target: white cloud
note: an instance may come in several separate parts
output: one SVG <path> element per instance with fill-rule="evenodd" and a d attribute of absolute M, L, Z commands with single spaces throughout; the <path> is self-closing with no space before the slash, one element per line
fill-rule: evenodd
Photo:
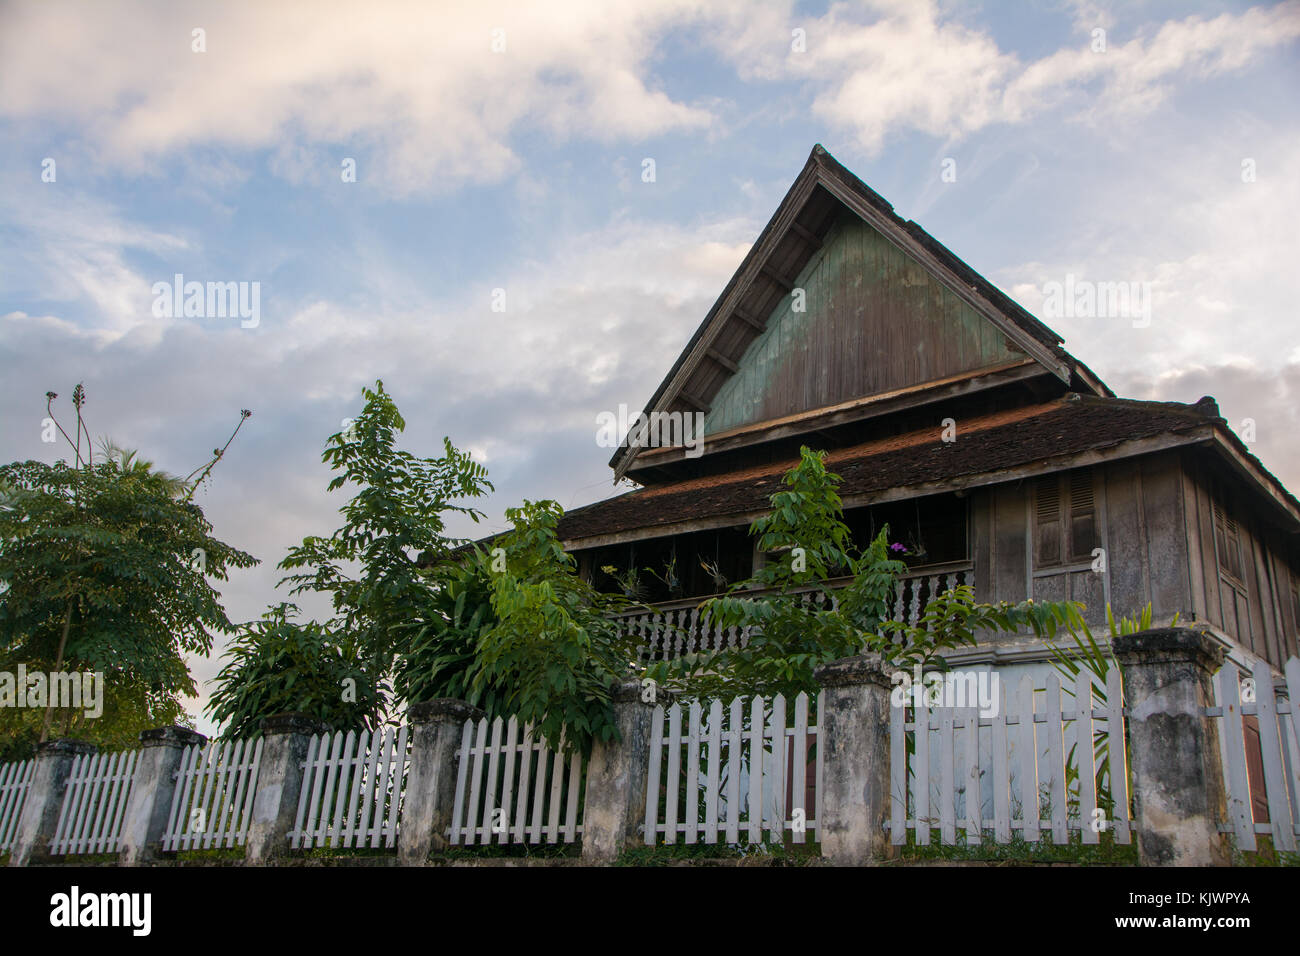
<path fill-rule="evenodd" d="M 225 4 L 9 4 L 0 33 L 0 111 L 12 117 L 62 118 L 74 122 L 110 163 L 144 169 L 158 157 L 197 144 L 274 149 L 276 169 L 291 177 L 308 177 L 317 166 L 337 176 L 338 158 L 318 153 L 320 144 L 374 147 L 371 181 L 394 192 L 449 189 L 465 181 L 492 181 L 521 167 L 509 141 L 514 130 L 532 125 L 560 138 L 637 139 L 670 130 L 705 127 L 711 119 L 708 111 L 674 100 L 646 79 L 646 64 L 658 36 L 671 23 L 699 15 L 687 0 L 631 5 L 588 0 L 563 6 L 525 2 L 435 4 L 402 1 L 379 4 L 327 3 Z M 191 50 L 191 28 L 206 29 L 206 53 Z M 492 52 L 493 29 L 504 29 L 505 51 Z"/>

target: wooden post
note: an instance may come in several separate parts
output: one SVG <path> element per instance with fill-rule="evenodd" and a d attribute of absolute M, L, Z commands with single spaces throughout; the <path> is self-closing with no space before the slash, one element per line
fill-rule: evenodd
<path fill-rule="evenodd" d="M 78 756 L 94 754 L 98 749 L 94 744 L 68 739 L 60 739 L 39 744 L 37 748 L 34 771 L 25 799 L 9 861 L 9 866 L 25 866 L 30 862 L 43 862 L 49 858 L 49 848 L 56 829 L 74 759 Z"/>
<path fill-rule="evenodd" d="M 1111 647 L 1123 673 L 1133 785 L 1134 823 L 1140 864 L 1151 866 L 1225 865 L 1231 860 L 1226 841 L 1218 831 L 1218 822 L 1226 816 L 1226 800 L 1217 725 L 1204 711 L 1213 703 L 1212 676 L 1222 663 L 1225 649 L 1208 635 L 1186 628 L 1175 627 L 1149 630 L 1114 638 Z"/>
<path fill-rule="evenodd" d="M 407 719 L 413 727 L 412 745 L 398 843 L 398 856 L 402 865 L 414 866 L 423 865 L 431 853 L 441 852 L 449 846 L 448 831 L 452 822 L 458 766 L 455 754 L 466 720 L 481 720 L 486 714 L 462 701 L 451 699 L 437 699 L 411 705 Z"/>
<path fill-rule="evenodd" d="M 880 655 L 872 654 L 837 660 L 816 668 L 816 676 L 824 690 L 818 719 L 824 756 L 824 789 L 820 835 L 823 857 L 834 865 L 872 865 L 893 855 L 894 850 L 884 828 L 890 812 L 889 791 L 891 743 L 890 732 L 890 680 Z"/>
<path fill-rule="evenodd" d="M 140 735 L 142 749 L 135 768 L 123 821 L 123 827 L 119 843 L 119 866 L 133 866 L 152 861 L 158 857 L 177 781 L 176 776 L 185 747 L 205 744 L 207 737 L 186 728 L 173 726 L 143 731 Z"/>

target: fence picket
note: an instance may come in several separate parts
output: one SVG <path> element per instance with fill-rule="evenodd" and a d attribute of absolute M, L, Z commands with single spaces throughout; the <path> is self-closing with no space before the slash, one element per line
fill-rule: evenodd
<path fill-rule="evenodd" d="M 750 712 L 749 761 L 749 794 L 747 810 L 748 816 L 748 839 L 751 844 L 757 843 L 761 840 L 763 796 L 764 739 L 765 703 L 762 697 L 756 695 L 751 699 Z"/>
<path fill-rule="evenodd" d="M 743 702 L 740 697 L 735 697 L 731 702 L 728 715 L 727 786 L 726 842 L 733 845 L 739 843 L 740 797 L 740 782 L 742 762 Z"/>
<path fill-rule="evenodd" d="M 930 794 L 930 732 L 930 714 L 924 689 L 914 698 L 914 747 L 915 761 L 914 828 L 916 843 L 923 846 L 929 845 L 931 841 Z"/>
<path fill-rule="evenodd" d="M 979 751 L 979 735 L 980 717 L 978 708 L 972 707 L 967 709 L 965 721 L 965 758 L 962 777 L 964 781 L 965 834 L 967 845 L 979 845 L 982 841 L 982 802 Z"/>
<path fill-rule="evenodd" d="M 1224 771 L 1227 794 L 1228 816 L 1240 848 L 1246 851 L 1255 851 L 1256 845 L 1251 798 L 1245 759 L 1243 727 L 1240 696 L 1240 676 L 1236 666 L 1231 660 L 1225 660 L 1218 675 L 1222 717 L 1222 724 L 1227 762 Z"/>
<path fill-rule="evenodd" d="M 706 844 L 716 844 L 718 835 L 718 803 L 721 766 L 720 762 L 722 739 L 722 705 L 720 699 L 714 699 L 710 707 L 707 731 L 707 775 L 705 799 L 704 835 Z"/>
<path fill-rule="evenodd" d="M 1085 844 L 1095 844 L 1099 842 L 1099 831 L 1092 826 L 1092 817 L 1094 810 L 1099 809 L 1096 788 L 1096 776 L 1092 714 L 1092 703 L 1093 684 L 1090 672 L 1082 667 L 1076 677 L 1074 693 L 1076 736 L 1076 764 L 1078 768 L 1081 841 Z M 1104 823 L 1109 827 L 1109 819 Z"/>
<path fill-rule="evenodd" d="M 1295 851 L 1296 844 L 1285 774 L 1281 758 L 1281 744 L 1278 732 L 1275 691 L 1269 662 L 1260 660 L 1255 663 L 1256 710 L 1272 839 L 1277 850 L 1290 853 Z"/>
<path fill-rule="evenodd" d="M 769 839 L 774 842 L 783 842 L 786 823 L 785 787 L 786 777 L 786 702 L 783 695 L 777 694 L 773 699 L 772 715 L 770 724 L 772 741 L 772 768 L 771 781 L 773 796 L 772 814 L 769 829 Z"/>
<path fill-rule="evenodd" d="M 946 706 L 940 709 L 940 814 L 941 840 L 944 845 L 952 845 L 956 844 L 955 809 L 956 799 L 954 781 L 955 759 L 955 736 L 954 707 Z"/>
<path fill-rule="evenodd" d="M 1020 753 L 1020 789 L 1022 809 L 1022 835 L 1025 842 L 1034 843 L 1039 840 L 1040 814 L 1034 720 L 1034 692 L 1032 676 L 1026 674 L 1021 678 L 1018 702 L 1018 722 L 1019 732 L 1018 749 Z"/>
<path fill-rule="evenodd" d="M 803 819 L 803 825 L 793 831 L 793 843 L 802 844 L 807 842 L 807 825 L 810 814 L 810 808 L 806 807 L 806 784 L 808 721 L 808 695 L 802 692 L 795 698 L 794 729 L 792 739 L 792 780 L 791 785 L 792 809 L 798 810 Z"/>
<path fill-rule="evenodd" d="M 662 705 L 656 704 L 652 711 L 650 748 L 646 805 L 643 827 L 644 843 L 648 846 L 655 845 L 659 826 L 658 822 L 659 792 L 662 760 L 663 732 L 665 713 Z"/>
<path fill-rule="evenodd" d="M 1062 698 L 1060 676 L 1054 672 L 1047 676 L 1046 689 L 1046 719 L 1045 723 L 1046 745 L 1045 751 L 1050 773 L 1048 782 L 1053 842 L 1062 845 L 1068 841 L 1067 806 L 1065 783 L 1065 764 L 1063 752 Z"/>

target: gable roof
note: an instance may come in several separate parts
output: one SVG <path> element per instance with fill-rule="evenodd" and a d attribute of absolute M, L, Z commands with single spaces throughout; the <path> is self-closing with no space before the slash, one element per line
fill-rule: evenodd
<path fill-rule="evenodd" d="M 1300 503 L 1253 457 L 1220 416 L 1212 398 L 1193 404 L 1139 401 L 1070 393 L 1056 400 L 999 411 L 963 421 L 957 442 L 942 442 L 938 427 L 928 427 L 829 452 L 826 466 L 842 478 L 839 492 L 846 507 L 986 484 L 1184 445 L 1209 444 L 1248 475 L 1294 529 L 1300 526 Z M 680 530 L 744 525 L 770 510 L 770 496 L 778 490 L 783 474 L 797 463 L 797 457 L 723 474 L 692 478 L 639 489 L 566 513 L 557 529 L 567 548 L 582 548 L 642 537 L 660 537 Z"/>
<path fill-rule="evenodd" d="M 1061 348 L 1062 338 L 984 279 L 919 226 L 896 215 L 890 205 L 817 144 L 793 185 L 645 408 L 645 412 L 708 412 L 711 400 L 740 369 L 736 360 L 764 332 L 773 309 L 789 295 L 795 280 L 821 247 L 823 238 L 846 210 L 871 227 L 979 316 L 989 321 L 1013 346 L 1041 369 L 1077 390 L 1108 396 L 1114 395 L 1090 371 Z M 655 450 L 632 447 L 625 442 L 609 460 L 617 481 L 627 473 L 641 453 Z"/>

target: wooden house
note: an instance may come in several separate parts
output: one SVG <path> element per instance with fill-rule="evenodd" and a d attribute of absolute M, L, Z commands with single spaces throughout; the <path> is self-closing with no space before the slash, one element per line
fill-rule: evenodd
<path fill-rule="evenodd" d="M 704 633 L 695 610 L 701 599 L 747 577 L 762 558 L 747 531 L 805 444 L 829 452 L 828 467 L 841 476 L 846 519 L 863 545 L 884 522 L 908 552 L 909 573 L 899 586 L 899 612 L 913 616 L 936 589 L 970 582 L 978 600 L 1071 599 L 1086 603 L 1088 619 L 1103 623 L 1108 602 L 1119 616 L 1152 604 L 1156 623 L 1165 624 L 1175 612 L 1212 630 L 1246 663 L 1261 657 L 1277 665 L 1296 653 L 1300 610 L 1300 504 L 1233 433 L 1210 396 L 1192 404 L 1121 399 L 1063 347 L 1059 336 L 1002 293 L 817 146 L 777 210 L 646 406 L 645 413 L 703 415 L 703 446 L 619 447 L 610 463 L 616 478 L 632 479 L 640 488 L 567 513 L 559 528 L 566 547 L 596 584 L 611 590 L 619 585 L 601 568 L 638 569 L 635 587 L 656 612 L 628 619 L 656 657 L 684 644 L 705 648 L 736 636 Z M 1028 638 L 1002 636 L 957 656 L 970 665 L 1044 661 L 1044 650 Z"/>

